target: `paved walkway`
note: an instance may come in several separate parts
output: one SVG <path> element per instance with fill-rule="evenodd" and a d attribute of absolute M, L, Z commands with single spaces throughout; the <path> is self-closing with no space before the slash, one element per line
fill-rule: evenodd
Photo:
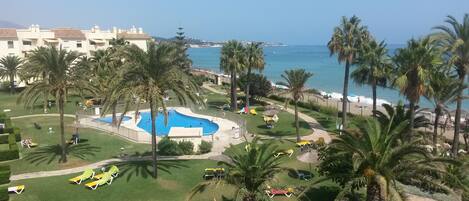
<path fill-rule="evenodd" d="M 300 112 L 298 112 L 298 117 L 302 119 L 309 124 L 313 131 L 313 133 L 309 135 L 300 137 L 305 140 L 313 140 L 315 141 L 322 137 L 326 143 L 329 143 L 332 139 L 331 135 L 317 122 L 317 120 L 311 117 L 310 116 Z M 220 91 L 208 85 L 203 85 L 203 87 L 212 92 L 225 95 L 226 93 L 227 92 Z M 290 108 L 287 108 L 286 111 L 292 114 L 294 114 L 294 110 Z M 278 107 L 283 107 L 271 101 L 264 101 L 270 104 L 280 106 Z M 274 138 L 276 137 L 271 137 Z"/>
<path fill-rule="evenodd" d="M 51 113 L 49 114 L 37 114 L 27 115 L 21 116 L 11 117 L 12 120 L 15 119 L 29 118 L 34 117 L 57 117 L 61 115 L 57 113 Z M 75 118 L 75 115 L 69 114 L 64 114 L 64 117 L 70 117 Z"/>
<path fill-rule="evenodd" d="M 19 180 L 36 178 L 56 176 L 66 175 L 76 173 L 80 173 L 87 169 L 96 169 L 107 166 L 111 164 L 126 162 L 137 161 L 142 161 L 151 160 L 151 156 L 144 157 L 139 157 L 117 158 L 109 159 L 97 162 L 83 166 L 72 168 L 59 170 L 47 171 L 43 171 L 13 175 L 10 178 L 10 180 Z M 211 152 L 211 153 L 200 155 L 194 155 L 172 156 L 166 156 L 158 157 L 158 160 L 195 160 L 212 159 L 216 159 L 221 157 L 215 153 Z"/>

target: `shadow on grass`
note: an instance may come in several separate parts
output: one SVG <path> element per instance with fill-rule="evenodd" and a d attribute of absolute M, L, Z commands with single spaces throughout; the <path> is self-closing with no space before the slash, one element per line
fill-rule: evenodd
<path fill-rule="evenodd" d="M 306 191 L 303 196 L 299 197 L 298 200 L 301 201 L 333 201 L 338 194 L 340 190 L 340 188 L 336 186 L 321 186 L 319 187 L 311 188 Z"/>
<path fill-rule="evenodd" d="M 131 180 L 133 176 L 134 177 L 140 177 L 145 178 L 152 177 L 152 161 L 148 160 L 139 160 L 137 161 L 128 161 L 122 162 L 115 164 L 115 165 L 119 167 L 121 175 L 126 177 L 127 182 Z M 188 166 L 183 164 L 184 160 L 164 161 L 159 160 L 157 164 L 157 168 L 159 172 L 162 171 L 171 174 L 171 169 L 178 168 L 187 168 Z"/>
<path fill-rule="evenodd" d="M 62 147 L 59 145 L 50 145 L 48 146 L 35 148 L 35 150 L 27 154 L 24 159 L 32 164 L 39 165 L 44 163 L 49 164 L 55 161 L 60 162 L 61 155 L 62 151 Z M 67 155 L 85 160 L 88 156 L 95 156 L 95 153 L 100 151 L 101 147 L 93 146 L 83 143 L 75 145 L 68 145 L 67 150 Z"/>

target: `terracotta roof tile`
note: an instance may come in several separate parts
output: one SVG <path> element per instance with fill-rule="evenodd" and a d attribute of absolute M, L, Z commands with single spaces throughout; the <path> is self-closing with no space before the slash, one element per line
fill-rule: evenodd
<path fill-rule="evenodd" d="M 55 36 L 55 38 L 68 39 L 77 39 L 86 40 L 85 35 L 81 30 L 66 28 L 62 29 L 53 29 L 52 31 L 54 32 Z"/>
<path fill-rule="evenodd" d="M 12 39 L 16 39 L 18 38 L 17 35 L 16 29 L 6 28 L 0 28 L 0 38 Z"/>

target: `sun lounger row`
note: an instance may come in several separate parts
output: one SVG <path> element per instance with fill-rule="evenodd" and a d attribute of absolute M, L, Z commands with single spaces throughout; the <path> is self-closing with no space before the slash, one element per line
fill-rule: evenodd
<path fill-rule="evenodd" d="M 85 186 L 95 191 L 98 187 L 106 184 L 111 185 L 113 179 L 119 175 L 119 169 L 115 166 L 111 166 L 109 170 L 106 172 L 101 173 L 96 175 L 94 171 L 91 169 L 86 170 L 80 175 L 76 177 L 69 179 L 70 183 L 80 184 L 84 181 L 90 179 L 94 179 L 96 180 L 85 184 Z"/>

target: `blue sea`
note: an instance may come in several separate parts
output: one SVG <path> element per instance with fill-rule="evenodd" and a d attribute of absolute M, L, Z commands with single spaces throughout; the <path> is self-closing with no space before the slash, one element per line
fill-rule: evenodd
<path fill-rule="evenodd" d="M 264 50 L 266 64 L 265 69 L 262 73 L 270 80 L 274 82 L 282 80 L 281 75 L 286 69 L 303 68 L 315 75 L 308 81 L 308 87 L 318 89 L 327 92 L 335 92 L 342 93 L 344 73 L 344 64 L 339 64 L 335 56 L 330 56 L 329 49 L 325 46 L 287 46 L 265 47 Z M 188 52 L 190 57 L 193 61 L 193 66 L 220 72 L 219 68 L 220 48 L 190 48 Z M 404 97 L 400 95 L 397 90 L 388 88 L 378 88 L 378 98 L 386 100 L 395 104 L 400 100 L 406 102 Z M 359 86 L 350 79 L 349 90 L 349 94 L 360 96 L 371 97 L 371 87 L 367 86 Z M 422 97 L 420 103 L 421 107 L 432 107 L 431 102 Z M 402 47 L 402 45 L 388 45 L 390 55 L 393 55 L 396 49 Z M 469 109 L 469 101 L 463 102 L 463 108 Z M 455 104 L 449 107 L 455 108 Z M 351 72 L 356 68 L 352 67 Z"/>

